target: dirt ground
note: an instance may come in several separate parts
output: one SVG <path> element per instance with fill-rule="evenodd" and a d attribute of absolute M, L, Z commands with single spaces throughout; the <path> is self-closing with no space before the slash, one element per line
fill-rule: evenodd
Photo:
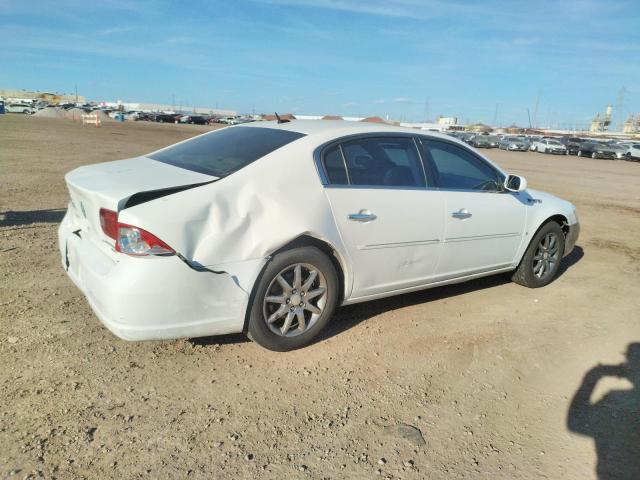
<path fill-rule="evenodd" d="M 619 368 L 592 367 L 623 364 L 628 346 L 640 340 L 640 163 L 489 150 L 485 153 L 510 172 L 525 175 L 530 186 L 562 196 L 577 205 L 583 229 L 576 250 L 564 262 L 561 276 L 547 288 L 531 290 L 497 277 L 341 308 L 324 339 L 305 349 L 289 353 L 272 353 L 237 335 L 193 340 L 131 343 L 117 339 L 102 326 L 60 266 L 56 230 L 68 201 L 62 174 L 79 165 L 131 157 L 191 136 L 209 127 L 133 123 L 85 127 L 71 121 L 0 115 L 0 473 L 0 478 L 120 479 L 327 478 L 394 478 L 595 479 L 598 460 L 603 478 L 640 478 L 640 384 L 640 354 L 632 345 L 629 363 Z M 584 378 L 585 384 L 572 412 L 569 407 Z M 595 385 L 591 408 L 584 399 Z"/>

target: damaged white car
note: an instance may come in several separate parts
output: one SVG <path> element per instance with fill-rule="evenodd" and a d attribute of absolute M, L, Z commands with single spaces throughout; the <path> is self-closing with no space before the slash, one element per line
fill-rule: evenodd
<path fill-rule="evenodd" d="M 71 202 L 58 234 L 63 266 L 107 328 L 127 340 L 167 339 L 244 332 L 265 348 L 282 351 L 306 346 L 326 327 L 336 307 L 509 271 L 514 281 L 531 288 L 547 285 L 557 273 L 562 257 L 572 251 L 580 228 L 573 204 L 545 193 L 526 189 L 524 178 L 506 173 L 477 152 L 449 136 L 385 125 L 339 121 L 293 121 L 284 123 L 264 122 L 231 127 L 205 134 L 142 157 L 80 167 L 65 175 Z"/>

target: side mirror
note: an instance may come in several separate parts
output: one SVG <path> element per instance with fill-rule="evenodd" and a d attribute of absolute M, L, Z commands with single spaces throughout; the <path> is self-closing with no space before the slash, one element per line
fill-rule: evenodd
<path fill-rule="evenodd" d="M 506 179 L 504 183 L 504 187 L 507 191 L 516 192 L 520 192 L 526 190 L 527 186 L 527 183 L 525 178 L 517 175 L 513 175 L 509 174 Z"/>

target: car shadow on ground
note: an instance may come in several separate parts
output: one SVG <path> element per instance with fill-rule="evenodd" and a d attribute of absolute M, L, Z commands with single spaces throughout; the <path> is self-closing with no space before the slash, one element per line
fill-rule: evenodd
<path fill-rule="evenodd" d="M 0 227 L 6 227 L 23 226 L 41 223 L 60 223 L 64 217 L 67 209 L 48 209 L 46 210 L 18 211 L 12 211 L 0 212 Z"/>
<path fill-rule="evenodd" d="M 615 365 L 597 365 L 587 372 L 570 405 L 567 418 L 567 427 L 572 432 L 593 438 L 595 445 L 597 457 L 596 473 L 599 480 L 620 480 L 640 478 L 640 343 L 636 342 L 628 344 L 626 354 L 626 363 Z M 627 389 L 611 390 L 595 402 L 590 399 L 599 381 L 607 377 L 619 378 L 628 380 L 633 388 Z"/>
<path fill-rule="evenodd" d="M 503 285 L 511 282 L 510 273 L 479 278 L 466 282 L 427 289 L 347 306 L 339 307 L 336 311 L 332 320 L 326 328 L 312 343 L 317 343 L 340 334 L 366 320 L 385 312 L 442 299 L 449 298 L 479 290 L 487 289 Z M 233 334 L 220 336 L 195 338 L 188 340 L 192 343 L 200 346 L 240 343 L 249 341 L 244 334 Z M 558 278 L 584 257 L 584 251 L 580 246 L 576 246 L 571 253 L 563 259 L 558 274 Z"/>

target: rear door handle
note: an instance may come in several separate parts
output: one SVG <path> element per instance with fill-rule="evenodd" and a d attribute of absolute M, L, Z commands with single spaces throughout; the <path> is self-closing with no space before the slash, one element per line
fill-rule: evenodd
<path fill-rule="evenodd" d="M 466 219 L 472 217 L 472 215 L 468 210 L 463 208 L 458 211 L 454 212 L 451 213 L 451 216 L 458 219 Z"/>
<path fill-rule="evenodd" d="M 348 219 L 353 221 L 364 222 L 368 222 L 376 219 L 378 217 L 370 211 L 366 209 L 362 209 L 357 213 L 348 214 Z"/>

